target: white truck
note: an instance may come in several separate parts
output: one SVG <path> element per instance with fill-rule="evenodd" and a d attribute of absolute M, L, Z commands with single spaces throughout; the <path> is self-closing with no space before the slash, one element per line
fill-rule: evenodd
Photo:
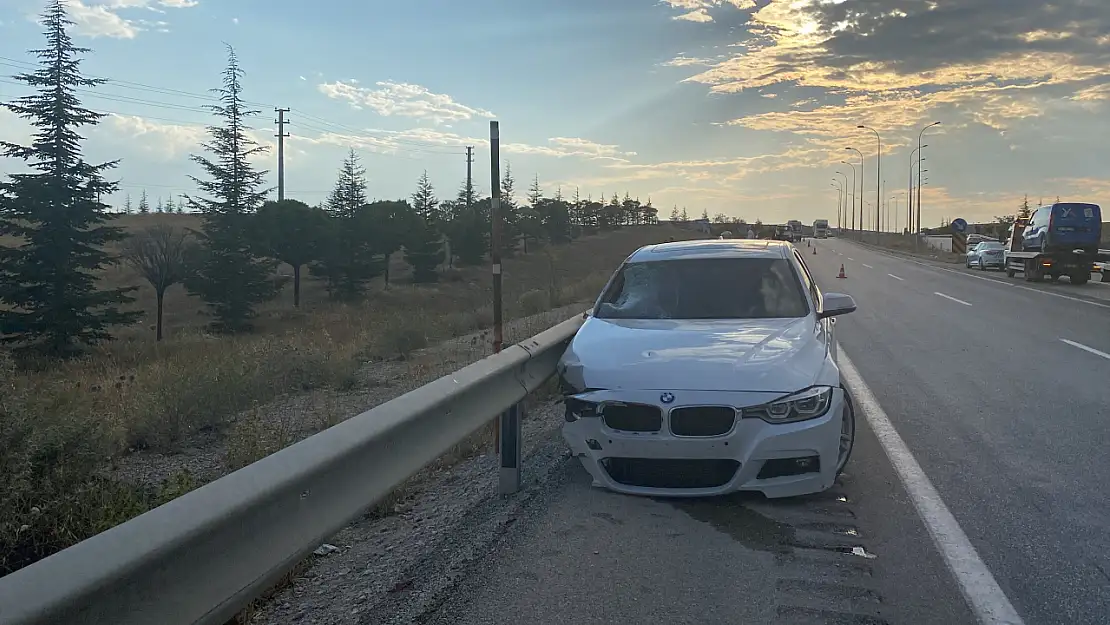
<path fill-rule="evenodd" d="M 828 236 L 828 219 L 819 219 L 814 221 L 813 228 L 814 237 L 818 239 L 826 239 Z"/>

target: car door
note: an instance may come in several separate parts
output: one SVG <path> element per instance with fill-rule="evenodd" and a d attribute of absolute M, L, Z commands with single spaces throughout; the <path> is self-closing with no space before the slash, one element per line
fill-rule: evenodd
<path fill-rule="evenodd" d="M 812 308 L 815 313 L 820 310 L 822 297 L 822 293 L 800 253 L 795 249 L 792 254 L 800 269 L 800 274 L 812 302 Z M 824 343 L 827 350 L 835 360 L 837 356 L 837 346 L 835 340 L 835 318 L 825 318 L 817 321 L 815 329 L 818 339 Z"/>

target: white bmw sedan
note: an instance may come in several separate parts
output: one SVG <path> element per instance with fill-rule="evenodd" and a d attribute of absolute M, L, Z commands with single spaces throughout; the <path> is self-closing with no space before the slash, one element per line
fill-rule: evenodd
<path fill-rule="evenodd" d="M 759 491 L 772 498 L 809 494 L 830 488 L 850 457 L 855 437 L 855 418 L 851 400 L 841 383 L 834 332 L 835 316 L 855 311 L 855 301 L 848 295 L 820 292 L 801 254 L 788 242 L 734 239 L 663 243 L 638 249 L 615 272 L 559 363 L 559 375 L 566 406 L 563 436 L 597 485 L 628 494 L 672 496 L 708 496 L 743 490 Z"/>

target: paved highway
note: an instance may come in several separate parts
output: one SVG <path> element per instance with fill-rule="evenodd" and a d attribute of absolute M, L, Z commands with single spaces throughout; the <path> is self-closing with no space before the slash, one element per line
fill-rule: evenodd
<path fill-rule="evenodd" d="M 1039 285 L 886 254 L 843 240 L 824 240 L 806 257 L 823 289 L 853 294 L 860 310 L 838 320 L 838 336 L 858 403 L 865 404 L 854 457 L 841 481 L 829 492 L 799 499 L 770 501 L 754 494 L 699 501 L 673 501 L 623 496 L 596 489 L 559 439 L 557 406 L 543 409 L 528 422 L 547 429 L 525 464 L 525 489 L 518 497 L 486 499 L 448 535 L 428 527 L 435 554 L 413 554 L 420 564 L 389 572 L 398 584 L 382 593 L 363 583 L 371 598 L 355 609 L 325 588 L 303 587 L 301 595 L 323 598 L 331 610 L 296 608 L 296 614 L 320 623 L 538 624 L 685 623 L 704 625 L 745 623 L 962 625 L 975 623 L 1104 624 L 1110 611 L 1110 473 L 1102 446 L 1109 440 L 1110 306 L 1104 286 Z M 361 561 L 336 565 L 339 580 L 361 567 L 374 572 L 383 554 L 376 552 Z M 834 277 L 843 262 L 848 279 Z M 290 622 L 280 615 L 264 622 Z"/>
<path fill-rule="evenodd" d="M 861 309 L 838 324 L 838 339 L 1007 597 L 1027 623 L 1106 623 L 1110 610 L 1110 476 L 1104 443 L 1110 440 L 1110 307 L 1105 297 L 1110 289 L 1103 285 L 1030 285 L 1018 280 L 892 256 L 842 240 L 818 241 L 818 254 L 808 256 L 826 290 L 843 290 L 856 298 Z M 849 278 L 834 278 L 842 262 Z"/>

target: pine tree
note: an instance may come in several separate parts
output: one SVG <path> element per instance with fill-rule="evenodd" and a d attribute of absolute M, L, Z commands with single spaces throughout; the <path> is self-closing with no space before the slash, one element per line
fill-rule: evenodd
<path fill-rule="evenodd" d="M 489 248 L 489 214 L 490 202 L 488 198 L 479 202 L 474 194 L 474 187 L 468 181 L 464 181 L 453 204 L 455 211 L 448 233 L 452 251 L 458 257 L 460 265 L 476 265 L 482 263 Z"/>
<path fill-rule="evenodd" d="M 138 206 L 138 212 L 141 214 L 147 214 L 150 212 L 150 208 L 146 192 L 144 189 L 141 194 L 140 200 Z"/>
<path fill-rule="evenodd" d="M 337 182 L 325 204 L 325 210 L 329 217 L 327 244 L 322 251 L 317 262 L 310 265 L 310 272 L 326 280 L 328 293 L 333 299 L 352 300 L 363 294 L 369 282 L 384 272 L 386 259 L 375 247 L 378 242 L 375 230 L 377 226 L 365 208 L 367 204 L 365 172 L 353 148 L 342 163 Z"/>
<path fill-rule="evenodd" d="M 689 220 L 687 209 L 683 207 L 680 218 L 683 223 L 688 222 Z"/>
<path fill-rule="evenodd" d="M 670 222 L 677 222 L 681 220 L 681 217 L 677 205 L 673 206 L 670 216 Z"/>
<path fill-rule="evenodd" d="M 208 198 L 185 197 L 189 207 L 203 214 L 202 241 L 206 248 L 195 273 L 185 281 L 186 288 L 205 302 L 214 318 L 211 327 L 219 332 L 240 332 L 252 329 L 256 305 L 276 297 L 278 289 L 271 277 L 276 265 L 273 261 L 256 259 L 252 251 L 251 218 L 264 202 L 269 191 L 263 187 L 265 172 L 256 170 L 249 161 L 251 157 L 267 150 L 248 136 L 247 119 L 259 113 L 247 108 L 242 97 L 242 72 L 235 51 L 228 45 L 228 64 L 223 73 L 223 86 L 213 90 L 220 103 L 206 107 L 222 120 L 222 125 L 209 127 L 210 142 L 202 146 L 213 158 L 191 154 L 191 160 L 202 168 L 208 179 L 189 176 Z"/>
<path fill-rule="evenodd" d="M 1019 208 L 1018 217 L 1022 219 L 1028 219 L 1031 214 L 1031 209 L 1029 204 L 1028 195 L 1026 194 L 1020 207 Z"/>
<path fill-rule="evenodd" d="M 505 171 L 500 184 L 500 209 L 503 225 L 501 250 L 503 255 L 508 256 L 514 255 L 517 249 L 520 235 L 520 215 L 515 199 L 515 180 L 512 175 L 510 162 L 506 162 Z"/>
<path fill-rule="evenodd" d="M 121 312 L 118 307 L 131 301 L 131 288 L 99 290 L 94 272 L 116 261 L 104 249 L 106 244 L 126 238 L 121 228 L 106 225 L 108 206 L 98 199 L 115 191 L 118 185 L 102 177 L 117 161 L 91 165 L 82 158 L 80 127 L 96 125 L 104 115 L 81 107 L 77 92 L 105 82 L 81 76 L 79 55 L 89 50 L 75 46 L 65 29 L 74 23 L 67 17 L 65 0 L 52 0 L 42 17 L 47 46 L 31 52 L 40 59 L 38 69 L 14 77 L 37 92 L 2 105 L 35 127 L 30 147 L 0 141 L 0 155 L 25 161 L 33 173 L 9 174 L 8 181 L 0 183 L 0 235 L 18 237 L 24 241 L 20 247 L 0 246 L 0 329 L 4 342 L 15 345 L 20 352 L 64 356 L 78 352 L 84 346 L 110 339 L 110 327 L 136 322 L 140 312 Z"/>
<path fill-rule="evenodd" d="M 707 211 L 708 210 L 703 209 L 703 211 L 701 217 L 702 220 L 708 220 L 709 218 Z"/>
<path fill-rule="evenodd" d="M 133 209 L 132 208 L 132 203 L 130 194 L 125 195 L 124 212 L 126 214 L 131 214 Z"/>
<path fill-rule="evenodd" d="M 166 201 L 163 207 L 164 212 L 168 214 L 175 212 L 176 208 L 172 195 Z"/>
<path fill-rule="evenodd" d="M 418 186 L 412 197 L 414 217 L 412 228 L 406 235 L 404 245 L 404 259 L 413 269 L 413 281 L 417 283 L 429 283 L 438 281 L 437 267 L 445 260 L 443 237 L 439 227 L 444 225 L 439 201 L 435 194 L 434 189 L 425 170 L 418 182 Z"/>
<path fill-rule="evenodd" d="M 412 197 L 412 207 L 416 215 L 429 224 L 436 224 L 441 221 L 442 214 L 440 210 L 440 204 L 426 170 L 425 170 L 418 181 L 418 186 Z"/>
<path fill-rule="evenodd" d="M 165 207 L 160 196 L 157 200 L 155 212 L 160 213 L 166 213 Z"/>

